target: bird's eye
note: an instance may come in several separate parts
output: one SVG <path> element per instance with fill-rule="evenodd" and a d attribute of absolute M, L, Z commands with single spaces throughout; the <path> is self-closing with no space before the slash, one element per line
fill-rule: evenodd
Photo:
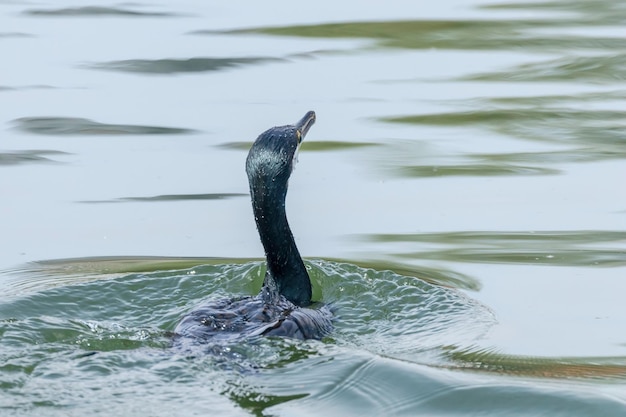
<path fill-rule="evenodd" d="M 298 138 L 298 143 L 301 143 L 302 139 L 302 135 L 300 131 L 301 130 L 296 130 L 297 140 Z"/>

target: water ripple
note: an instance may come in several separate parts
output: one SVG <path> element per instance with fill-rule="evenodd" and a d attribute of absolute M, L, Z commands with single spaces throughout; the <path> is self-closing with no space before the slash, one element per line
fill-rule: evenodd
<path fill-rule="evenodd" d="M 449 348 L 449 358 L 455 367 L 484 372 L 529 376 L 558 379 L 571 379 L 626 380 L 626 357 L 549 357 L 541 357 L 510 355 L 483 349 L 459 349 Z"/>
<path fill-rule="evenodd" d="M 73 7 L 50 9 L 32 9 L 24 11 L 23 14 L 31 16 L 42 17 L 176 17 L 180 15 L 169 12 L 158 12 L 140 11 L 117 7 L 95 6 L 83 6 L 81 7 Z"/>
<path fill-rule="evenodd" d="M 365 236 L 366 239 L 381 242 L 403 242 L 418 246 L 419 250 L 400 253 L 395 256 L 416 259 L 434 259 L 455 262 L 525 264 L 536 265 L 595 267 L 618 267 L 626 265 L 626 250 L 622 247 L 626 239 L 626 231 L 582 230 L 584 231 L 562 231 L 496 232 L 478 231 L 439 233 L 407 234 L 382 234 Z M 611 243 L 611 247 L 599 247 L 597 245 Z"/>
<path fill-rule="evenodd" d="M 622 53 L 617 55 L 599 56 L 567 56 L 535 63 L 524 64 L 501 71 L 467 76 L 462 78 L 464 80 L 522 82 L 546 81 L 557 82 L 589 82 L 601 84 L 609 84 L 626 81 L 626 54 Z M 626 47 L 625 41 L 623 47 Z"/>
<path fill-rule="evenodd" d="M 562 97 L 555 96 L 537 97 L 509 97 L 479 100 L 486 103 L 482 108 L 476 105 L 476 100 L 468 100 L 476 110 L 384 117 L 377 119 L 389 123 L 436 126 L 443 129 L 460 128 L 464 133 L 459 133 L 459 138 L 471 127 L 478 127 L 492 130 L 499 134 L 522 140 L 563 145 L 559 150 L 528 152 L 490 153 L 476 153 L 466 152 L 454 155 L 431 156 L 423 152 L 419 142 L 399 142 L 386 147 L 391 151 L 388 160 L 382 159 L 388 171 L 404 177 L 463 176 L 551 175 L 563 172 L 555 164 L 620 159 L 626 158 L 626 112 L 621 110 L 583 109 L 577 108 L 589 98 L 587 94 L 578 96 Z M 607 101 L 624 101 L 618 94 L 601 95 Z M 558 107 L 559 102 L 568 102 L 569 106 Z"/>
<path fill-rule="evenodd" d="M 59 163 L 59 162 L 47 157 L 51 155 L 69 155 L 68 153 L 60 151 L 50 150 L 22 150 L 20 151 L 4 152 L 0 154 L 0 166 L 17 165 L 39 163 Z"/>
<path fill-rule="evenodd" d="M 0 39 L 5 38 L 21 38 L 34 37 L 34 35 L 26 33 L 20 32 L 0 32 Z"/>
<path fill-rule="evenodd" d="M 269 57 L 232 57 L 224 58 L 202 57 L 196 57 L 187 59 L 159 59 L 155 60 L 137 59 L 104 62 L 89 64 L 83 67 L 90 69 L 107 70 L 136 73 L 153 74 L 164 74 L 187 73 L 220 71 L 221 70 L 249 65 L 259 64 L 271 62 L 284 62 L 284 59 Z"/>
<path fill-rule="evenodd" d="M 481 381 L 481 374 L 502 374 L 560 379 L 623 378 L 624 362 L 618 358 L 519 358 L 471 348 L 495 321 L 490 310 L 458 291 L 435 286 L 415 278 L 329 261 L 307 262 L 317 297 L 336 306 L 336 331 L 324 341 L 300 341 L 278 338 L 260 338 L 209 350 L 182 351 L 170 348 L 168 333 L 180 317 L 198 302 L 214 298 L 257 293 L 264 276 L 263 263 L 200 265 L 185 269 L 170 269 L 175 264 L 155 263 L 156 272 L 115 274 L 93 280 L 74 269 L 57 269 L 62 285 L 46 287 L 0 303 L 0 387 L 14 397 L 39 402 L 38 406 L 80 409 L 97 389 L 100 401 L 106 399 L 113 409 L 140 392 L 141 397 L 193 401 L 195 410 L 206 410 L 211 405 L 231 415 L 230 403 L 256 415 L 286 409 L 299 415 L 314 414 L 312 410 L 345 410 L 344 415 L 382 414 L 400 416 L 433 409 L 439 416 L 447 403 L 454 403 L 452 414 L 481 409 L 485 402 L 512 398 L 520 408 L 524 398 L 540 402 L 539 410 L 569 398 L 587 412 L 603 408 L 611 417 L 623 408 L 623 402 L 593 395 L 581 397 L 572 387 L 557 393 L 537 383 L 528 388 L 523 380 Z M 31 404 L 17 401 L 11 407 L 27 408 Z M 621 236 L 603 235 L 598 241 L 617 239 Z M 464 380 L 462 370 L 477 373 Z M 574 234 L 570 238 L 576 242 L 584 237 Z M 513 233 L 512 240 L 526 239 Z M 503 410 L 512 411 L 509 401 Z M 458 400 L 467 405 L 459 408 Z"/>
<path fill-rule="evenodd" d="M 161 202 L 184 201 L 207 200 L 221 200 L 236 197 L 249 196 L 245 193 L 212 193 L 206 194 L 173 194 L 152 196 L 140 197 L 125 197 L 109 200 L 95 200 L 81 201 L 81 203 L 110 203 L 133 202 Z"/>
<path fill-rule="evenodd" d="M 493 19 L 365 21 L 265 27 L 254 27 L 222 31 L 221 33 L 233 34 L 259 33 L 280 36 L 298 36 L 302 37 L 372 39 L 378 47 L 385 48 L 479 50 L 535 50 L 561 52 L 565 49 L 590 50 L 597 50 L 599 46 L 608 50 L 618 50 L 624 47 L 624 40 L 618 36 L 592 37 L 581 35 L 564 35 L 558 32 L 558 28 L 587 27 L 591 25 L 611 27 L 618 27 L 623 24 L 625 11 L 608 0 L 593 1 L 594 7 L 568 7 L 556 2 L 552 3 L 554 11 L 574 12 L 537 18 L 500 20 Z M 535 9 L 537 6 L 519 3 L 519 8 Z"/>
<path fill-rule="evenodd" d="M 114 124 L 102 123 L 87 119 L 82 118 L 60 117 L 26 117 L 13 120 L 16 128 L 30 133 L 46 135 L 124 135 L 187 134 L 195 132 L 191 129 L 167 127 L 134 125 Z"/>

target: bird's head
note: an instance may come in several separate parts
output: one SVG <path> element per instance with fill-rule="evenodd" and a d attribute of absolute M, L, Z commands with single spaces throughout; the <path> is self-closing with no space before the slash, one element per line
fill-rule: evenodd
<path fill-rule="evenodd" d="M 287 182 L 296 162 L 299 149 L 301 143 L 310 128 L 315 122 L 316 116 L 313 111 L 308 111 L 300 121 L 293 125 L 280 126 L 271 128 L 264 132 L 256 139 L 249 152 L 246 162 L 246 170 L 251 187 L 262 184 L 266 187 L 282 187 L 286 189 Z"/>

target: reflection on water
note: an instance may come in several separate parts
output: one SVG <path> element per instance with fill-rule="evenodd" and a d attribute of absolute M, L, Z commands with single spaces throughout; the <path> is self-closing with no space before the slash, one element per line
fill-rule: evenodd
<path fill-rule="evenodd" d="M 177 73 L 218 71 L 226 69 L 249 65 L 271 62 L 278 62 L 283 61 L 279 58 L 265 57 L 242 57 L 220 58 L 197 57 L 186 59 L 170 59 L 144 60 L 138 59 L 97 63 L 85 66 L 86 68 L 107 70 L 128 72 L 154 74 L 173 74 Z"/>
<path fill-rule="evenodd" d="M 19 38 L 32 37 L 33 35 L 27 33 L 15 32 L 0 32 L 0 39 L 5 38 Z"/>
<path fill-rule="evenodd" d="M 457 112 L 397 117 L 384 119 L 389 122 L 449 126 L 468 126 L 480 124 L 501 133 L 527 140 L 539 140 L 551 142 L 579 143 L 589 145 L 590 136 L 593 132 L 593 145 L 602 146 L 610 146 L 616 150 L 624 151 L 624 143 L 626 143 L 626 134 L 622 128 L 622 123 L 626 116 L 626 111 L 596 110 L 585 111 L 572 109 L 535 107 L 531 109 L 519 106 L 514 108 L 495 108 L 462 112 Z M 515 98 L 507 98 L 508 102 L 514 106 Z M 603 127 L 597 127 L 598 122 L 602 123 Z"/>
<path fill-rule="evenodd" d="M 16 151 L 0 153 L 0 166 L 7 165 L 13 165 L 37 163 L 58 163 L 59 161 L 49 158 L 50 155 L 66 155 L 66 152 L 51 150 L 26 150 L 22 151 Z"/>
<path fill-rule="evenodd" d="M 248 196 L 248 194 L 238 193 L 213 193 L 211 194 L 185 194 L 163 195 L 143 197 L 124 197 L 111 200 L 91 201 L 83 201 L 83 203 L 108 203 L 131 202 L 156 202 L 179 201 L 202 200 L 220 200 L 235 197 Z"/>
<path fill-rule="evenodd" d="M 559 150 L 528 152 L 494 153 L 469 153 L 456 157 L 466 163 L 454 164 L 447 162 L 422 165 L 396 165 L 395 169 L 400 175 L 420 177 L 451 175 L 492 176 L 497 175 L 545 175 L 561 173 L 554 164 L 620 159 L 626 158 L 626 130 L 624 126 L 626 111 L 602 110 L 582 110 L 564 107 L 565 103 L 561 103 L 559 107 L 550 106 L 550 102 L 567 101 L 575 108 L 591 97 L 584 95 L 579 99 L 575 96 L 566 99 L 561 97 L 511 97 L 487 100 L 485 104 L 477 102 L 476 109 L 469 111 L 390 117 L 382 119 L 386 122 L 463 128 L 480 126 L 506 136 L 520 139 L 570 146 Z M 614 101 L 614 94 L 599 95 L 593 96 L 599 101 Z M 402 154 L 405 150 L 396 150 L 395 154 Z"/>
<path fill-rule="evenodd" d="M 592 25 L 600 27 L 604 26 L 612 28 L 622 23 L 622 17 L 625 12 L 622 7 L 609 0 L 600 0 L 591 3 L 620 9 L 617 14 L 599 13 L 595 10 L 576 10 L 582 14 L 560 15 L 557 19 L 548 15 L 539 19 L 513 19 L 499 20 L 495 19 L 453 20 L 410 20 L 332 23 L 312 25 L 297 25 L 240 29 L 225 31 L 225 33 L 259 33 L 283 36 L 318 37 L 339 38 L 367 38 L 375 40 L 377 47 L 387 48 L 431 49 L 429 48 L 462 50 L 467 49 L 496 51 L 501 50 L 536 50 L 558 52 L 566 48 L 586 49 L 595 51 L 600 48 L 613 49 L 624 49 L 624 40 L 619 36 L 595 37 L 570 35 L 566 36 L 558 32 L 558 28 L 568 28 Z M 538 29 L 550 29 L 545 31 L 532 31 Z"/>
<path fill-rule="evenodd" d="M 51 9 L 28 9 L 23 12 L 23 15 L 43 17 L 129 17 L 175 17 L 179 15 L 168 12 L 154 12 L 135 10 L 119 7 L 89 6 L 73 7 Z"/>
<path fill-rule="evenodd" d="M 626 380 L 626 357 L 570 358 L 572 357 L 556 358 L 528 357 L 503 354 L 496 352 L 481 350 L 450 349 L 450 359 L 453 363 L 466 369 L 488 372 L 504 373 L 544 378 L 567 379 L 597 379 L 602 380 L 611 379 Z"/>
<path fill-rule="evenodd" d="M 397 167 L 397 173 L 402 176 L 423 178 L 431 176 L 435 177 L 444 176 L 491 176 L 514 175 L 544 175 L 555 174 L 560 171 L 553 169 L 512 164 L 492 163 L 478 163 L 470 162 L 470 163 L 455 165 L 450 164 L 413 166 Z"/>
<path fill-rule="evenodd" d="M 0 86 L 0 91 L 11 91 L 22 90 L 43 89 L 53 89 L 56 87 L 45 85 L 31 85 L 27 86 L 22 86 L 18 87 L 14 86 L 8 87 L 4 86 Z"/>
<path fill-rule="evenodd" d="M 568 82 L 577 81 L 604 84 L 615 82 L 623 82 L 626 78 L 626 54 L 623 52 L 618 55 L 582 57 L 565 57 L 529 64 L 523 64 L 505 71 L 477 74 L 465 77 L 466 80 L 473 80 L 517 82 L 545 81 L 560 82 Z M 621 49 L 626 48 L 626 41 L 622 41 Z"/>
<path fill-rule="evenodd" d="M 483 9 L 539 11 L 544 12 L 550 11 L 557 12 L 576 12 L 575 18 L 563 14 L 563 20 L 568 21 L 577 22 L 581 25 L 591 22 L 608 25 L 621 23 L 626 9 L 622 3 L 618 3 L 607 0 L 599 1 L 578 1 L 570 2 L 556 1 L 534 2 L 523 2 L 497 3 L 479 6 Z"/>
<path fill-rule="evenodd" d="M 626 240 L 626 231 L 603 231 L 552 231 L 530 232 L 458 232 L 431 234 L 392 235 L 386 234 L 366 237 L 379 242 L 411 242 L 416 246 L 426 247 L 419 251 L 397 254 L 396 256 L 419 259 L 434 259 L 455 262 L 543 264 L 558 266 L 601 267 L 617 267 L 626 266 L 626 252 L 620 247 Z M 613 243 L 614 247 L 597 248 L 597 244 Z"/>
<path fill-rule="evenodd" d="M 193 133 L 191 129 L 152 126 L 129 125 L 100 123 L 87 119 L 79 118 L 57 117 L 25 117 L 13 121 L 17 128 L 30 133 L 49 135 L 142 135 L 169 134 L 182 134 Z"/>

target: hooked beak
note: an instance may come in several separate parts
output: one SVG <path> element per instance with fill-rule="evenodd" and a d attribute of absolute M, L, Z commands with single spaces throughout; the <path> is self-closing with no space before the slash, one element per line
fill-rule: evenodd
<path fill-rule="evenodd" d="M 300 121 L 295 124 L 295 126 L 300 133 L 300 137 L 299 140 L 302 141 L 310 128 L 314 123 L 316 119 L 316 115 L 314 111 L 308 111 Z"/>
<path fill-rule="evenodd" d="M 295 169 L 295 166 L 298 161 L 298 156 L 300 148 L 301 143 L 310 128 L 314 123 L 316 119 L 316 115 L 314 111 L 308 111 L 300 121 L 295 124 L 297 132 L 298 143 L 293 157 L 292 170 Z"/>

